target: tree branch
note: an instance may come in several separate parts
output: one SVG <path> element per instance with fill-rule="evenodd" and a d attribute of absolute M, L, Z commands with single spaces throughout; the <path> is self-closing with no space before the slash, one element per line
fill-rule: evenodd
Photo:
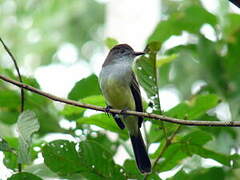
<path fill-rule="evenodd" d="M 172 123 L 190 126 L 210 126 L 227 127 L 225 126 L 234 127 L 240 127 L 240 121 L 214 121 L 194 120 L 186 120 L 169 117 L 161 115 L 147 113 L 134 111 L 127 111 L 123 114 L 129 115 L 140 116 L 145 118 L 149 118 L 163 121 L 167 122 Z M 49 93 L 45 92 L 42 91 L 26 84 L 13 80 L 2 75 L 0 75 L 0 79 L 1 79 L 14 85 L 27 90 L 48 98 L 52 100 L 71 105 L 84 108 L 105 112 L 105 107 L 82 103 L 75 101 L 58 97 Z M 110 109 L 109 112 L 112 113 L 118 114 L 122 114 L 122 110 L 114 109 Z"/>

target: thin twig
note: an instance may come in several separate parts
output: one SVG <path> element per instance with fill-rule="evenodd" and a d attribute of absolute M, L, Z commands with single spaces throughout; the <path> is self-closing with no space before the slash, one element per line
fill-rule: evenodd
<path fill-rule="evenodd" d="M 19 81 L 22 83 L 23 82 L 22 79 L 19 68 L 17 64 L 17 62 L 15 58 L 7 46 L 1 38 L 0 36 L 0 41 L 2 44 L 4 48 L 12 60 L 13 62 L 18 75 Z M 21 88 L 21 92 L 20 101 L 21 101 L 20 112 L 23 112 L 24 110 L 24 88 Z M 22 164 L 20 163 L 18 163 L 18 171 L 21 172 L 22 170 Z"/>
<path fill-rule="evenodd" d="M 22 77 L 20 73 L 19 66 L 18 68 L 17 62 L 15 58 L 9 49 L 1 38 L 0 36 L 0 41 L 2 44 L 4 48 L 7 52 L 8 54 L 11 58 L 13 62 L 18 75 L 19 80 L 22 84 L 23 80 L 22 82 Z M 19 111 L 23 112 L 24 110 L 24 88 L 21 88 L 21 110 Z"/>
<path fill-rule="evenodd" d="M 190 126 L 208 126 L 227 127 L 240 127 L 240 121 L 215 121 L 195 120 L 186 120 L 174 118 L 156 114 L 144 113 L 145 112 L 129 111 L 128 110 L 123 113 L 127 115 L 132 115 L 141 117 L 154 119 L 164 121 L 166 122 L 178 124 Z M 49 93 L 40 90 L 26 84 L 13 80 L 2 75 L 0 75 L 0 79 L 15 85 L 16 86 L 21 87 L 25 89 L 35 93 L 53 100 L 59 102 L 75 106 L 94 110 L 98 111 L 105 112 L 105 107 L 82 103 L 75 101 L 58 97 Z M 109 112 L 112 113 L 119 114 L 123 114 L 122 110 L 116 109 L 110 109 Z"/>
<path fill-rule="evenodd" d="M 181 125 L 179 125 L 170 137 L 170 138 L 167 139 L 164 145 L 164 146 L 159 154 L 157 158 L 154 162 L 152 168 L 153 171 L 155 169 L 158 162 L 163 155 L 165 151 L 166 151 L 170 144 L 171 146 L 172 142 L 172 141 L 180 129 L 181 127 Z M 151 174 L 147 174 L 144 178 L 144 180 L 148 179 L 146 178 Z"/>

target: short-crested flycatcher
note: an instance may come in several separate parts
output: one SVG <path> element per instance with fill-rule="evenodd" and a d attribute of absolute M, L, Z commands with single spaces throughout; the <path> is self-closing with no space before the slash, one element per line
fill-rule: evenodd
<path fill-rule="evenodd" d="M 109 53 L 102 66 L 102 69 L 100 73 L 99 80 L 100 86 L 104 97 L 108 106 L 112 108 L 126 110 L 132 110 L 136 111 L 143 112 L 142 100 L 138 83 L 132 69 L 133 62 L 135 57 L 144 54 L 143 52 L 135 52 L 129 45 L 125 44 L 119 44 L 112 48 Z M 130 115 L 120 115 L 112 114 L 119 128 L 123 129 L 126 127 L 128 130 L 132 145 L 135 157 L 139 170 L 143 173 L 149 173 L 151 170 L 151 164 L 140 130 L 143 120 L 143 118 Z"/>

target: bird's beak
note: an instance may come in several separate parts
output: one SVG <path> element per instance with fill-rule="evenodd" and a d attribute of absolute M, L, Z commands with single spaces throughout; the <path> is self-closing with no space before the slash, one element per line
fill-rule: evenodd
<path fill-rule="evenodd" d="M 135 57 L 136 56 L 143 55 L 146 53 L 142 52 L 134 52 Z"/>

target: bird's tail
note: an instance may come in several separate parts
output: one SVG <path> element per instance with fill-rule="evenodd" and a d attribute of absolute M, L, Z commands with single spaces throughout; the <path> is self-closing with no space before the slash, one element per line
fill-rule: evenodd
<path fill-rule="evenodd" d="M 151 172 L 151 163 L 149 158 L 148 155 L 140 130 L 139 131 L 137 135 L 130 135 L 130 137 L 134 153 L 137 164 L 138 167 L 142 174 L 143 173 L 147 173 Z"/>

